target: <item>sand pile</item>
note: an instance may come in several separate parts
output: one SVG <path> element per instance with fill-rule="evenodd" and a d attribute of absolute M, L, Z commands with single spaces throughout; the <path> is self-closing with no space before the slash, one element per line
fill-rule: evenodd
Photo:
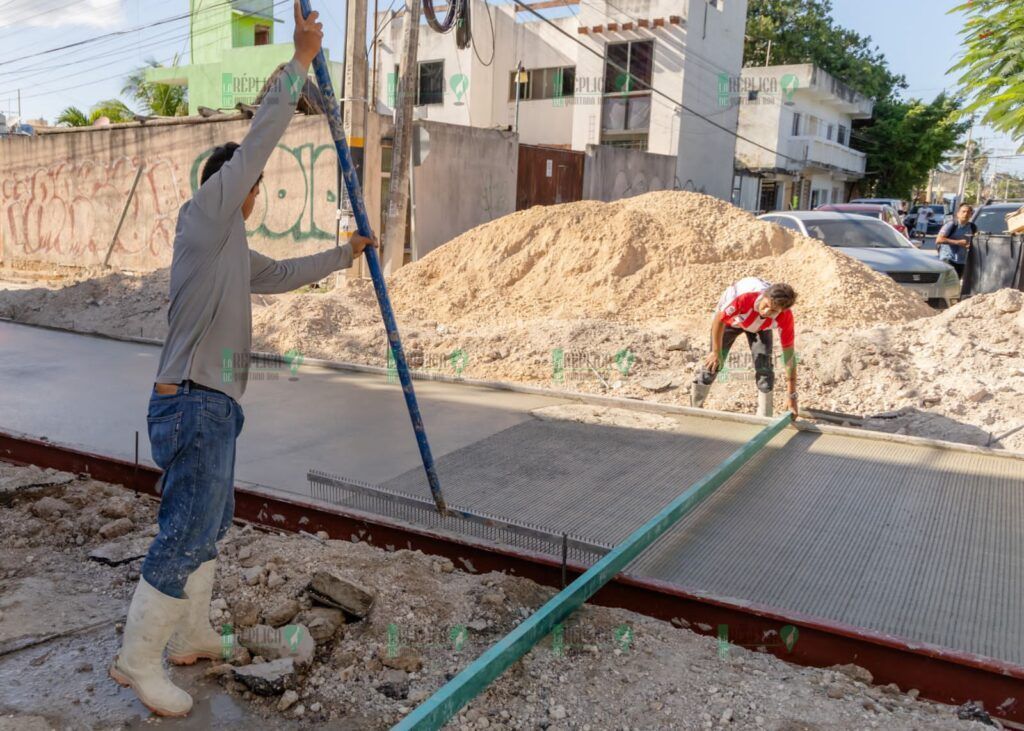
<path fill-rule="evenodd" d="M 906 320 L 930 314 L 925 304 L 887 278 L 816 241 L 764 222 L 725 202 L 705 195 L 680 191 L 659 191 L 611 203 L 588 201 L 524 210 L 477 227 L 444 245 L 414 265 L 403 268 L 393 277 L 392 296 L 399 311 L 424 319 L 451 322 L 507 322 L 522 319 L 560 319 L 588 317 L 630 322 L 706 316 L 730 282 L 752 275 L 792 284 L 801 296 L 796 313 L 806 325 L 827 325 L 841 319 L 855 326 Z"/>
<path fill-rule="evenodd" d="M 835 331 L 805 338 L 807 344 L 801 351 L 805 376 L 801 390 L 821 408 L 870 415 L 883 414 L 870 425 L 874 428 L 1024 451 L 1024 420 L 1019 409 L 1024 397 L 1024 355 L 1019 344 L 1024 336 L 1024 292 L 1006 289 L 989 295 L 975 296 L 930 319 L 849 332 Z"/>
<path fill-rule="evenodd" d="M 391 292 L 410 363 L 417 370 L 467 378 L 517 382 L 560 390 L 588 392 L 686 404 L 694 371 L 707 349 L 707 323 L 723 288 L 748 273 L 791 282 L 802 295 L 796 312 L 802 406 L 884 418 L 871 420 L 871 427 L 1024 451 L 1024 429 L 1015 431 L 1024 390 L 1024 362 L 1015 343 L 1024 334 L 1019 293 L 1009 291 L 972 299 L 938 315 L 898 285 L 819 243 L 759 221 L 721 201 L 693 193 L 660 192 L 610 204 L 591 201 L 519 212 L 468 232 L 393 277 Z M 321 288 L 283 295 L 253 297 L 254 349 L 279 353 L 297 350 L 306 357 L 387 366 L 387 346 L 370 282 L 340 276 Z M 144 275 L 109 274 L 62 287 L 0 292 L 0 318 L 122 336 L 163 338 L 166 331 L 167 270 Z M 753 413 L 756 395 L 748 349 L 741 340 L 734 350 L 728 382 L 715 385 L 708 407 Z M 783 408 L 780 365 L 776 409 Z"/>

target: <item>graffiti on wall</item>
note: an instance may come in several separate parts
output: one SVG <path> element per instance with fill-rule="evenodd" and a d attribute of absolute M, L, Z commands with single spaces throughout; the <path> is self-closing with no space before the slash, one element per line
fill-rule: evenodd
<path fill-rule="evenodd" d="M 110 162 L 64 160 L 28 171 L 4 175 L 0 185 L 0 238 L 4 243 L 4 251 L 14 257 L 87 265 L 102 261 L 137 173 L 139 161 L 134 158 L 122 157 Z M 177 212 L 184 198 L 180 177 L 173 163 L 165 158 L 147 162 L 113 252 L 119 259 L 132 260 L 170 257 Z"/>
<path fill-rule="evenodd" d="M 246 222 L 247 235 L 272 239 L 290 238 L 297 241 L 335 238 L 337 202 L 337 160 L 333 144 L 316 146 L 310 142 L 293 147 L 278 143 L 265 168 L 263 180 L 253 213 Z M 203 164 L 212 152 L 212 148 L 198 155 L 193 162 L 190 178 L 192 192 L 198 189 Z"/>
<path fill-rule="evenodd" d="M 86 266 L 102 262 L 138 171 L 139 157 L 121 156 L 110 161 L 63 159 L 35 167 L 27 167 L 0 175 L 0 243 L 4 257 Z M 280 143 L 269 159 L 254 212 L 246 224 L 250 238 L 303 241 L 335 238 L 337 201 L 337 163 L 333 145 L 302 144 L 292 147 Z M 164 265 L 170 260 L 178 209 L 198 186 L 202 165 L 212 152 L 212 147 L 195 157 L 189 170 L 167 158 L 147 159 L 111 258 L 114 265 L 143 267 Z"/>

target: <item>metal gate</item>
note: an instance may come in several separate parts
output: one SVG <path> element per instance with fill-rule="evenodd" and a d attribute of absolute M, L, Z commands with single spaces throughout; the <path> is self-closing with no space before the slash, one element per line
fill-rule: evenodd
<path fill-rule="evenodd" d="M 547 205 L 577 201 L 582 199 L 583 188 L 584 152 L 555 148 L 520 144 L 519 148 L 516 210 L 522 210 L 537 205 Z"/>

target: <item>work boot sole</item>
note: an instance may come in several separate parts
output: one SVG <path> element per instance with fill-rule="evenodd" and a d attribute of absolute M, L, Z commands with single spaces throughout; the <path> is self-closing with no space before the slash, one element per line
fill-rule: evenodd
<path fill-rule="evenodd" d="M 116 669 L 115 665 L 111 664 L 108 673 L 110 677 L 122 687 L 130 688 L 144 706 L 154 714 L 163 717 L 185 717 L 189 714 L 189 710 L 181 712 L 174 712 L 152 705 L 141 695 L 131 679 Z"/>

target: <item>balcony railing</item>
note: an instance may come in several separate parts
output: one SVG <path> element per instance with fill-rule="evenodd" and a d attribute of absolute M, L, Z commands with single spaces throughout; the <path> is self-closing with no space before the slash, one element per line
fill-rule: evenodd
<path fill-rule="evenodd" d="M 866 154 L 836 142 L 811 136 L 790 137 L 787 153 L 791 159 L 787 163 L 786 167 L 792 169 L 804 167 L 818 167 L 830 170 L 837 170 L 862 176 L 866 168 Z"/>

